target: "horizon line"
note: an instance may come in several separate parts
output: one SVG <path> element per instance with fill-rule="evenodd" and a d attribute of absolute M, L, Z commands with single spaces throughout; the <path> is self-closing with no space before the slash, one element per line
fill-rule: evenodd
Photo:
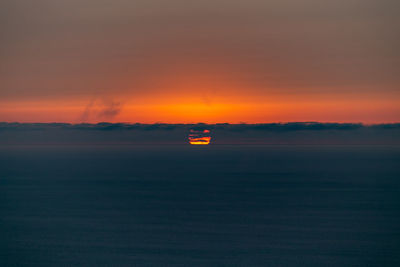
<path fill-rule="evenodd" d="M 245 122 L 233 123 L 225 122 L 211 123 L 201 122 L 183 123 L 175 122 L 177 123 L 165 122 L 144 123 L 142 122 L 110 122 L 106 121 L 94 122 L 79 122 L 75 123 L 71 122 L 59 122 L 55 121 L 49 122 L 30 122 L 8 121 L 0 121 L 0 124 L 47 124 L 80 125 L 93 125 L 110 124 L 117 125 L 115 124 L 124 125 L 276 125 L 299 124 L 308 125 L 319 124 L 323 124 L 330 125 L 334 124 L 347 125 L 360 125 L 364 126 L 385 125 L 393 125 L 400 124 L 400 121 L 396 122 L 369 123 L 359 122 L 334 122 L 312 121 L 293 121 L 281 122 L 283 121 L 275 122 L 269 122 L 249 123 Z"/>

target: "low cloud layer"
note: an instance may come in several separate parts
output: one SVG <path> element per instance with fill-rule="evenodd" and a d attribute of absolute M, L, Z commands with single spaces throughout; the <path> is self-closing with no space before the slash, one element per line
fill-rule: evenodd
<path fill-rule="evenodd" d="M 48 123 L 0 123 L 0 144 L 4 145 L 33 144 L 187 144 L 190 130 L 211 130 L 212 144 L 400 144 L 400 124 L 383 124 L 369 125 L 346 123 L 294 122 L 296 123 L 250 124 L 141 124 L 109 123 L 88 124 Z"/>

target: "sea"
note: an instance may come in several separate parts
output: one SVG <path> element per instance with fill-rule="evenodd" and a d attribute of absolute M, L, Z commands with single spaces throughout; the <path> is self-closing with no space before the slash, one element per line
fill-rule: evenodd
<path fill-rule="evenodd" d="M 278 145 L 211 145 L 205 146 L 173 145 L 0 145 L 0 266 L 245 266 L 400 266 L 400 146 Z"/>

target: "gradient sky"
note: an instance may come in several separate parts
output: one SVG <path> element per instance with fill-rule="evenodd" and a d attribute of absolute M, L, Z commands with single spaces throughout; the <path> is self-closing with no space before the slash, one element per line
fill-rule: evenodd
<path fill-rule="evenodd" d="M 205 0 L 201 1 L 155 0 L 1 0 L 0 8 L 0 121 L 41 122 L 96 122 L 101 121 L 189 123 L 194 122 L 245 122 L 304 121 L 381 123 L 400 121 L 400 17 L 398 13 L 400 2 L 396 0 L 340 0 L 332 1 L 310 0 Z"/>

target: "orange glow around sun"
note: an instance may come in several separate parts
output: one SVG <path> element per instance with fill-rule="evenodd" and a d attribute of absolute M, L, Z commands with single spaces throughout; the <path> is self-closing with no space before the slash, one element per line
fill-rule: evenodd
<path fill-rule="evenodd" d="M 120 96 L 98 98 L 93 101 L 89 98 L 65 99 L 47 99 L 32 101 L 12 101 L 6 102 L 0 101 L 0 121 L 11 122 L 50 122 L 87 123 L 110 122 L 145 123 L 235 123 L 262 123 L 300 121 L 343 122 L 384 123 L 396 122 L 400 116 L 399 101 L 397 97 L 385 98 L 374 96 L 362 97 L 304 96 L 275 96 L 252 98 L 241 95 L 214 96 L 207 99 L 201 97 L 173 94 L 142 97 Z"/>

